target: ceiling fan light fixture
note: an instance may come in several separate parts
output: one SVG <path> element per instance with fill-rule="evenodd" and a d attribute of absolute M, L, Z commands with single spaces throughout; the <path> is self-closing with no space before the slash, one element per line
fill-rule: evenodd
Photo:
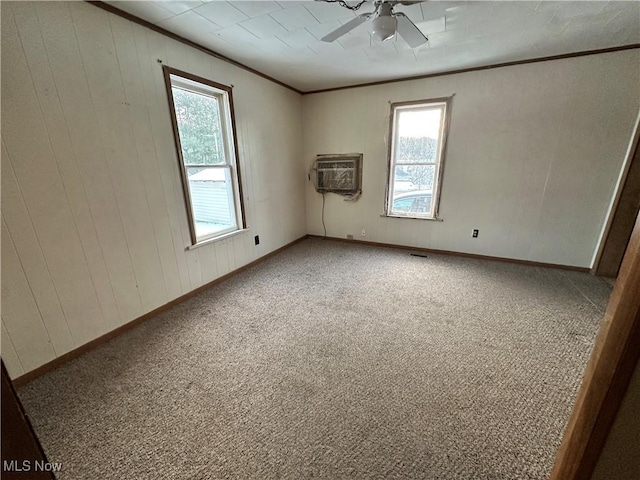
<path fill-rule="evenodd" d="M 410 5 L 421 1 L 387 0 L 373 0 L 375 8 L 373 12 L 360 14 L 331 32 L 322 37 L 320 41 L 332 42 L 364 23 L 370 20 L 370 35 L 375 41 L 383 42 L 394 37 L 396 33 L 405 41 L 410 48 L 415 48 L 427 42 L 427 38 L 409 17 L 402 12 L 394 12 L 393 9 L 397 4 Z M 367 0 L 361 0 L 357 6 L 351 6 L 343 0 L 323 0 L 332 3 L 338 2 L 343 6 L 355 11 Z"/>
<path fill-rule="evenodd" d="M 397 19 L 393 16 L 379 15 L 372 21 L 371 26 L 371 34 L 374 39 L 380 41 L 384 41 L 390 39 L 395 35 L 397 27 Z"/>

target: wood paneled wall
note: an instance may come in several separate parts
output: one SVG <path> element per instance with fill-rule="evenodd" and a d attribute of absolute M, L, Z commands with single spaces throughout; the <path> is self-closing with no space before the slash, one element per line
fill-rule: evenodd
<path fill-rule="evenodd" d="M 83 2 L 2 2 L 2 356 L 13 379 L 273 250 L 305 234 L 304 188 L 305 168 L 301 163 L 301 95 L 117 16 Z M 247 224 L 250 230 L 233 237 L 188 251 L 190 238 L 162 71 L 160 62 L 233 87 Z M 254 246 L 253 235 L 260 235 L 260 246 Z"/>
<path fill-rule="evenodd" d="M 632 50 L 492 69 L 417 80 L 308 95 L 303 96 L 304 155 L 302 161 L 308 169 L 317 154 L 363 152 L 363 194 L 357 202 L 345 202 L 338 195 L 327 194 L 324 215 L 328 236 L 345 238 L 348 234 L 359 240 L 362 229 L 367 230 L 364 240 L 586 268 L 590 268 L 640 105 L 640 58 L 638 49 Z M 387 170 L 387 149 L 390 103 L 444 97 L 454 95 L 440 203 L 441 222 L 383 217 Z M 309 182 L 306 188 L 307 234 L 322 235 L 322 197 Z M 479 238 L 471 238 L 472 230 L 478 228 Z"/>

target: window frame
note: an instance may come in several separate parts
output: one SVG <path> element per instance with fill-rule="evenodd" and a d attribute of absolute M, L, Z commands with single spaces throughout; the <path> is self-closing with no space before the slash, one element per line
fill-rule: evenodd
<path fill-rule="evenodd" d="M 401 102 L 390 103 L 388 149 L 387 178 L 384 211 L 384 216 L 395 218 L 405 218 L 417 220 L 431 220 L 441 221 L 439 210 L 445 159 L 449 131 L 453 94 L 452 96 Z M 441 106 L 443 109 L 443 113 L 440 128 L 437 160 L 435 164 L 434 186 L 432 192 L 432 215 L 400 214 L 391 212 L 393 201 L 393 184 L 396 162 L 395 158 L 396 150 L 396 135 L 399 112 L 423 109 Z M 417 165 L 433 165 L 433 161 L 414 164 Z"/>
<path fill-rule="evenodd" d="M 232 87 L 164 65 L 163 71 L 177 156 L 190 233 L 192 247 L 211 242 L 237 233 L 246 229 L 246 221 L 243 197 L 240 165 L 238 153 L 237 133 L 232 91 Z M 217 97 L 219 104 L 223 145 L 226 163 L 218 165 L 196 165 L 196 167 L 229 169 L 233 193 L 236 227 L 227 229 L 200 237 L 197 237 L 192 196 L 188 176 L 188 168 L 194 166 L 184 161 L 172 88 L 175 86 L 172 76 L 177 78 L 178 88 L 189 89 L 196 93 Z M 189 85 L 190 81 L 201 85 Z M 178 85 L 182 79 L 184 85 Z"/>

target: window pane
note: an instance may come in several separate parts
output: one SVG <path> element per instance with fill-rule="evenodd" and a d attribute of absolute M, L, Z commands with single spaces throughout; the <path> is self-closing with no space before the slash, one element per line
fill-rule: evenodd
<path fill-rule="evenodd" d="M 435 166 L 431 165 L 427 166 L 419 165 L 414 166 L 396 166 L 394 169 L 394 178 L 391 207 L 391 213 L 407 215 L 414 214 L 417 216 L 429 216 L 431 212 L 431 205 L 433 194 L 433 188 L 435 176 Z"/>
<path fill-rule="evenodd" d="M 393 201 L 391 213 L 395 214 L 415 216 L 423 216 L 427 217 L 431 215 L 431 207 L 432 197 L 431 192 L 425 192 L 415 193 L 409 192 L 408 193 L 398 194 Z"/>
<path fill-rule="evenodd" d="M 198 238 L 207 237 L 225 230 L 235 229 L 237 225 L 234 207 L 233 188 L 230 167 L 211 167 L 207 168 L 187 168 L 196 234 Z"/>
<path fill-rule="evenodd" d="M 395 163 L 428 163 L 437 161 L 438 145 L 438 141 L 442 116 L 442 109 L 437 108 L 433 109 L 408 111 L 399 111 L 396 138 L 396 150 Z"/>
<path fill-rule="evenodd" d="M 394 193 L 398 193 L 407 191 L 424 190 L 432 191 L 435 179 L 435 165 L 405 165 L 394 167 L 394 183 L 393 185 Z"/>
<path fill-rule="evenodd" d="M 174 86 L 172 90 L 174 98 L 175 109 L 184 164 L 208 165 L 225 163 L 225 157 L 220 116 L 220 108 L 218 98 L 185 90 Z"/>

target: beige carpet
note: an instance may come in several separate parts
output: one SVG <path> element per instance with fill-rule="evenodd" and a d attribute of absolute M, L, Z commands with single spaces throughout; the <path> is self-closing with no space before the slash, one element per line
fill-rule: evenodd
<path fill-rule="evenodd" d="M 308 239 L 26 386 L 19 391 L 50 460 L 64 462 L 60 479 L 306 479 L 546 479 L 612 287 L 602 279 L 579 273 L 431 254 L 425 259 L 403 251 Z"/>

